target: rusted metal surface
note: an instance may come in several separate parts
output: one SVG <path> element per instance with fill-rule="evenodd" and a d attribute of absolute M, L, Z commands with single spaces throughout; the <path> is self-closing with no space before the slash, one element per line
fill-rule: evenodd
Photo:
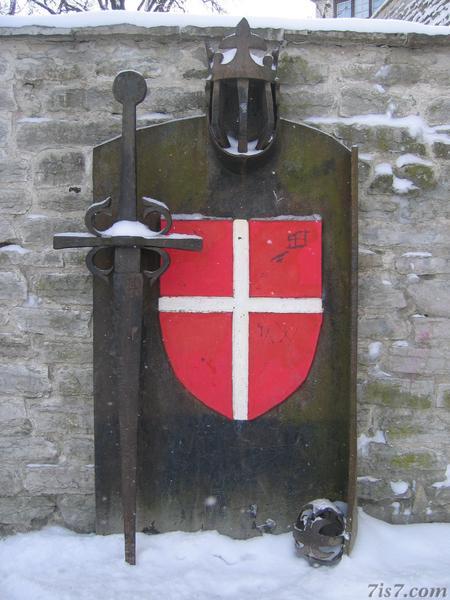
<path fill-rule="evenodd" d="M 200 250 L 202 242 L 198 236 L 186 236 L 181 239 L 167 235 L 171 225 L 171 216 L 166 206 L 146 198 L 139 200 L 136 191 L 136 107 L 145 97 L 147 89 L 144 77 L 133 71 L 125 71 L 116 76 L 113 88 L 114 96 L 123 106 L 121 149 L 121 160 L 116 220 L 126 222 L 131 234 L 126 233 L 118 236 L 103 230 L 96 225 L 96 219 L 105 214 L 111 217 L 112 197 L 92 205 L 86 213 L 85 222 L 89 234 L 57 234 L 54 238 L 54 248 L 92 247 L 86 258 L 87 266 L 96 278 L 101 279 L 110 291 L 110 302 L 102 310 L 109 308 L 111 312 L 109 343 L 111 359 L 108 370 L 101 375 L 106 381 L 105 387 L 117 411 L 118 434 L 114 438 L 120 442 L 120 455 L 121 493 L 126 562 L 134 565 L 136 561 L 135 539 L 136 529 L 137 452 L 138 434 L 138 414 L 141 389 L 141 357 L 144 277 L 148 278 L 152 285 L 169 266 L 169 260 L 166 248 Z M 160 231 L 148 231 L 148 235 L 133 235 L 133 224 L 137 224 L 140 213 L 144 218 L 151 213 L 166 222 Z M 147 251 L 158 254 L 160 260 L 148 268 L 142 267 L 143 259 L 142 254 Z M 111 249 L 114 254 L 109 254 L 110 264 L 97 264 L 96 255 Z M 94 320 L 102 317 L 94 312 Z"/>
<path fill-rule="evenodd" d="M 219 151 L 229 152 L 236 156 L 245 155 L 251 150 L 250 161 L 255 157 L 255 150 L 259 153 L 266 152 L 275 140 L 277 115 L 276 97 L 278 85 L 277 70 L 279 45 L 269 49 L 266 40 L 251 32 L 248 22 L 245 18 L 238 23 L 235 33 L 224 38 L 216 50 L 207 46 L 210 71 L 209 80 L 209 115 L 211 136 Z M 232 140 L 237 141 L 237 147 L 233 148 Z"/>
<path fill-rule="evenodd" d="M 277 523 L 274 533 L 291 531 L 300 507 L 314 498 L 323 497 L 350 502 L 354 487 L 350 485 L 349 457 L 352 442 L 350 401 L 355 379 L 350 369 L 351 344 L 351 299 L 352 254 L 355 250 L 351 182 L 351 152 L 331 137 L 304 125 L 281 120 L 277 142 L 263 165 L 242 159 L 239 169 L 230 169 L 210 141 L 208 119 L 197 117 L 145 128 L 137 132 L 138 162 L 138 194 L 145 193 L 171 203 L 172 212 L 233 219 L 274 218 L 284 215 L 304 216 L 321 215 L 323 224 L 323 284 L 324 320 L 314 363 L 306 382 L 283 403 L 251 422 L 232 421 L 211 411 L 189 393 L 178 380 L 171 367 L 163 345 L 157 310 L 158 286 L 145 289 L 143 344 L 143 387 L 139 436 L 138 530 L 159 531 L 213 529 L 240 539 L 259 534 L 258 526 L 270 519 Z M 110 472 L 119 459 L 110 440 L 117 435 L 115 407 L 108 406 L 108 391 L 100 375 L 96 375 L 97 499 L 97 528 L 104 533 L 120 529 L 119 491 Z M 98 197 L 115 196 L 114 174 L 119 167 L 119 144 L 115 140 L 96 148 L 94 155 L 94 188 Z M 108 323 L 103 315 L 95 323 L 96 356 L 101 356 L 100 372 L 108 363 Z M 98 308 L 110 303 L 110 292 L 101 279 L 95 278 L 95 301 Z M 212 496 L 214 503 L 204 504 Z"/>

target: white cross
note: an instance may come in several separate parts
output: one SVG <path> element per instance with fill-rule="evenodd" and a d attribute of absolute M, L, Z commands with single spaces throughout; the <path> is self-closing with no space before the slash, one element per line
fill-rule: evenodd
<path fill-rule="evenodd" d="M 233 416 L 234 420 L 248 420 L 249 346 L 249 313 L 323 313 L 322 298 L 288 298 L 266 297 L 250 297 L 249 292 L 250 283 L 249 268 L 249 227 L 248 220 L 233 220 L 233 297 L 181 296 L 177 297 L 167 296 L 159 298 L 159 311 L 166 312 L 218 313 L 223 312 L 232 313 L 233 317 L 232 334 L 232 396 Z"/>

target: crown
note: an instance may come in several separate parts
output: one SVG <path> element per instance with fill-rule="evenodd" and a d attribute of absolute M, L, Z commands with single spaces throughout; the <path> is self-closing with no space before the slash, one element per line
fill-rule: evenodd
<path fill-rule="evenodd" d="M 238 23 L 235 33 L 226 37 L 221 41 L 217 50 L 207 46 L 210 72 L 209 79 L 212 81 L 241 78 L 262 80 L 275 83 L 279 49 L 268 50 L 267 44 L 263 38 L 251 32 L 248 21 L 244 18 Z"/>

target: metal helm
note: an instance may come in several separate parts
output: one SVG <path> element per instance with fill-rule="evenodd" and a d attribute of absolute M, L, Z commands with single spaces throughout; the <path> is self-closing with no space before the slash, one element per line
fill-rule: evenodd
<path fill-rule="evenodd" d="M 333 503 L 326 499 L 319 499 L 306 504 L 302 509 L 294 526 L 294 536 L 297 553 L 307 559 L 312 566 L 336 564 L 342 557 L 345 539 L 345 517 L 346 507 L 345 503 L 339 502 Z"/>
<path fill-rule="evenodd" d="M 277 79 L 276 74 L 279 46 L 269 51 L 265 40 L 259 36 L 252 33 L 246 19 L 242 19 L 237 26 L 235 34 L 225 37 L 216 51 L 207 45 L 209 64 L 209 120 L 211 137 L 216 146 L 227 154 L 238 156 L 252 156 L 262 153 L 271 146 L 275 138 L 277 119 L 276 97 Z"/>

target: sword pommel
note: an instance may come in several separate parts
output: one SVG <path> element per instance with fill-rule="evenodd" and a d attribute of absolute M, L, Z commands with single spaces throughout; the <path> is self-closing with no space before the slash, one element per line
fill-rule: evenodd
<path fill-rule="evenodd" d="M 123 105 L 129 103 L 135 106 L 140 103 L 145 99 L 147 91 L 147 86 L 144 77 L 139 73 L 132 70 L 120 72 L 116 77 L 113 84 L 113 94 L 116 100 Z"/>

